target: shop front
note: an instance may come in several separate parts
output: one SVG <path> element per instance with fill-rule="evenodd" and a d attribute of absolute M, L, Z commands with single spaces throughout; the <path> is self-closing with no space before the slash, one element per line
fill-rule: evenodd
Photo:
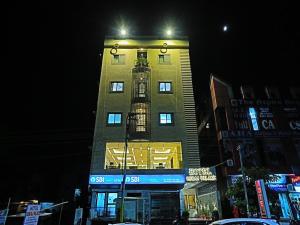
<path fill-rule="evenodd" d="M 216 216 L 221 217 L 221 212 L 220 207 L 219 196 L 217 191 L 216 176 L 214 168 L 191 168 L 187 170 L 186 183 L 183 190 L 184 198 L 185 208 L 189 213 L 190 219 L 208 220 L 212 220 L 212 216 Z"/>
<path fill-rule="evenodd" d="M 300 177 L 293 174 L 276 174 L 277 178 L 275 181 L 269 182 L 268 181 L 267 186 L 271 195 L 275 196 L 275 198 L 269 197 L 270 208 L 273 209 L 279 206 L 280 210 L 280 217 L 286 219 L 292 218 L 300 221 L 300 207 L 299 209 L 300 201 L 300 193 L 298 189 L 299 181 L 300 181 Z"/>
<path fill-rule="evenodd" d="M 265 183 L 266 194 L 268 202 L 266 203 L 270 209 L 271 216 L 275 217 L 279 217 L 287 220 L 292 218 L 300 220 L 300 194 L 299 190 L 300 186 L 300 176 L 296 176 L 293 174 L 274 174 L 274 180 Z M 231 175 L 229 179 L 231 185 L 232 184 L 236 183 L 237 179 L 241 178 L 242 175 Z"/>
<path fill-rule="evenodd" d="M 181 202 L 180 191 L 182 189 L 185 182 L 185 175 L 183 174 L 131 174 L 126 175 L 126 182 L 124 202 L 124 217 L 126 222 L 135 222 L 145 224 L 157 221 L 165 221 L 169 222 L 175 219 L 180 211 Z M 120 188 L 123 175 L 90 175 L 90 184 L 92 188 L 91 220 L 118 221 L 119 216 L 120 200 L 122 195 Z"/>

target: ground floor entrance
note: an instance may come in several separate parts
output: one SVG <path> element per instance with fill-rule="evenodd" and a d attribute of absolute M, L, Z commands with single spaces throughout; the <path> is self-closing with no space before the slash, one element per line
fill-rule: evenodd
<path fill-rule="evenodd" d="M 180 209 L 179 192 L 167 192 L 161 193 L 157 192 L 159 193 L 151 193 L 150 196 L 150 210 L 151 220 L 160 220 L 162 219 L 167 220 L 171 220 L 175 218 L 178 213 L 180 213 Z"/>
<path fill-rule="evenodd" d="M 180 212 L 180 190 L 126 190 L 124 200 L 124 222 L 132 222 L 144 224 L 157 224 L 158 222 L 165 221 L 165 224 L 172 222 Z M 94 189 L 92 195 L 93 197 L 91 211 L 91 220 L 102 220 L 111 222 L 118 221 L 119 210 L 120 206 L 120 198 L 121 194 L 117 188 L 116 190 L 110 189 Z"/>

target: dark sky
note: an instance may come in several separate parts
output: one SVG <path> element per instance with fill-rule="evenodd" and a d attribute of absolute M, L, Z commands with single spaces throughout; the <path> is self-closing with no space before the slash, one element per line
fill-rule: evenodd
<path fill-rule="evenodd" d="M 94 126 L 91 120 L 91 112 L 96 109 L 97 91 L 99 78 L 100 60 L 99 54 L 102 50 L 104 37 L 107 33 L 112 35 L 121 23 L 128 24 L 130 33 L 137 35 L 155 35 L 162 31 L 166 24 L 172 24 L 179 35 L 188 35 L 190 39 L 192 69 L 195 86 L 198 92 L 206 93 L 210 73 L 216 73 L 232 83 L 249 82 L 282 82 L 293 83 L 298 74 L 299 48 L 299 17 L 296 13 L 296 7 L 287 1 L 278 3 L 272 2 L 263 5 L 257 1 L 200 1 L 196 4 L 188 4 L 184 1 L 127 1 L 110 1 L 104 5 L 102 1 L 62 2 L 56 5 L 51 1 L 42 1 L 36 4 L 26 3 L 11 5 L 8 11 L 8 76 L 12 79 L 9 100 L 15 110 L 10 121 L 10 130 L 22 129 L 26 130 L 31 129 L 89 128 Z M 222 27 L 225 23 L 230 27 L 227 33 L 222 32 Z"/>
<path fill-rule="evenodd" d="M 263 1 L 217 1 L 207 0 L 191 3 L 191 1 L 108 1 L 104 3 L 100 1 L 83 1 L 79 3 L 62 1 L 56 3 L 52 1 L 31 2 L 33 1 L 13 2 L 7 7 L 7 40 L 2 44 L 8 48 L 5 64 L 6 72 L 2 72 L 4 95 L 5 107 L 1 108 L 6 112 L 1 127 L 1 145 L 7 171 L 16 166 L 16 159 L 24 163 L 23 157 L 35 157 L 32 163 L 41 164 L 39 157 L 47 154 L 80 153 L 87 151 L 91 141 L 95 118 L 92 112 L 96 107 L 100 68 L 100 57 L 103 47 L 104 36 L 114 34 L 121 23 L 127 24 L 132 35 L 158 35 L 167 24 L 172 24 L 178 35 L 188 35 L 190 40 L 190 49 L 194 86 L 198 96 L 208 95 L 208 80 L 210 73 L 215 73 L 234 84 L 247 83 L 258 84 L 296 84 L 296 78 L 299 74 L 299 13 L 290 1 L 270 1 L 262 4 Z M 230 28 L 225 34 L 221 27 L 226 24 Z M 49 161 L 45 158 L 43 162 L 53 163 L 49 157 Z M 79 145 L 78 139 L 82 140 Z"/>

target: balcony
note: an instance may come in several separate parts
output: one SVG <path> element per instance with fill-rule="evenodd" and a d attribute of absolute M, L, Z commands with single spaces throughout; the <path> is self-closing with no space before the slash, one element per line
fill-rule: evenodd
<path fill-rule="evenodd" d="M 147 75 L 142 73 L 138 73 L 140 74 L 134 74 L 133 84 L 132 95 L 132 103 L 143 103 L 148 102 L 150 101 L 149 84 L 150 82 Z"/>
<path fill-rule="evenodd" d="M 142 57 L 138 57 L 135 63 L 135 67 L 148 67 L 149 65 L 148 60 L 147 62 L 147 58 Z"/>
<path fill-rule="evenodd" d="M 149 63 L 147 59 L 148 58 L 138 57 L 135 62 L 135 67 L 133 68 L 133 72 L 139 73 L 142 72 L 148 72 L 150 71 L 149 64 Z"/>

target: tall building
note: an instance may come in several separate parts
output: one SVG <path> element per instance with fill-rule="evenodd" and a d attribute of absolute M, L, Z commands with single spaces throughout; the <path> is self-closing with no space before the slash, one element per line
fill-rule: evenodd
<path fill-rule="evenodd" d="M 184 38 L 179 38 L 175 40 L 162 40 L 149 37 L 141 37 L 142 38 L 116 40 L 118 39 L 108 38 L 104 41 L 104 45 L 94 138 L 89 182 L 91 194 L 91 202 L 90 219 L 117 220 L 120 206 L 121 188 L 125 162 L 125 147 L 127 142 L 126 161 L 125 210 L 125 220 L 141 222 L 160 220 L 171 220 L 184 209 L 184 195 L 182 190 L 185 184 L 186 168 L 200 168 L 200 163 L 194 102 L 189 54 L 189 42 Z"/>
<path fill-rule="evenodd" d="M 300 219 L 300 215 L 296 215 L 293 211 L 292 203 L 297 202 L 300 196 L 300 144 L 300 107 L 299 88 L 287 88 L 284 94 L 283 87 L 279 88 L 272 86 L 262 87 L 256 86 L 255 88 L 247 85 L 242 85 L 237 89 L 225 81 L 214 75 L 211 75 L 210 82 L 210 87 L 212 103 L 217 139 L 221 161 L 231 158 L 234 162 L 234 167 L 223 167 L 222 174 L 218 180 L 224 186 L 234 183 L 237 177 L 241 176 L 239 171 L 240 165 L 240 158 L 239 151 L 241 151 L 243 163 L 246 168 L 257 167 L 263 167 L 269 169 L 272 174 L 276 174 L 280 179 L 273 182 L 269 182 L 266 186 L 277 195 L 277 200 L 281 207 L 281 217 L 288 218 L 294 213 L 294 217 Z M 226 205 L 225 194 L 226 187 L 220 190 L 224 210 L 230 208 Z"/>

